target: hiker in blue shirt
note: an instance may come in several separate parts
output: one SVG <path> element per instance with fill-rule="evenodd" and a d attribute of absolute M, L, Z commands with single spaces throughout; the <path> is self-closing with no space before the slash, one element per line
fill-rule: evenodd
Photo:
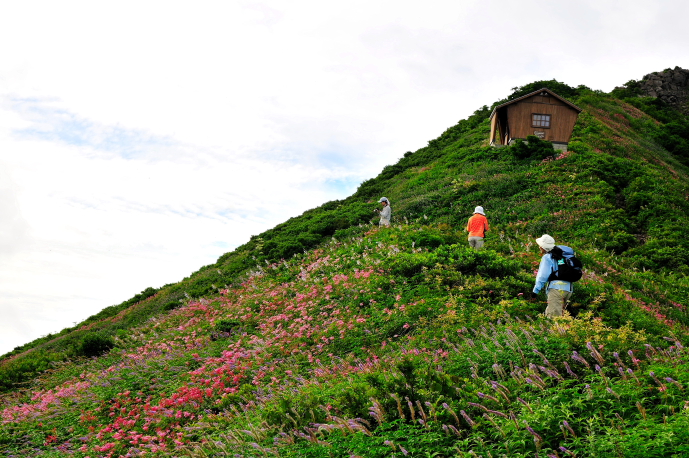
<path fill-rule="evenodd" d="M 573 286 L 571 282 L 560 280 L 548 280 L 552 273 L 558 270 L 558 264 L 551 252 L 556 247 L 555 240 L 549 234 L 545 234 L 536 240 L 542 256 L 531 298 L 535 300 L 539 292 L 545 287 L 548 305 L 545 311 L 545 316 L 562 316 L 565 307 L 572 294 Z M 564 255 L 569 256 L 574 255 L 574 252 L 569 246 L 557 245 Z"/>

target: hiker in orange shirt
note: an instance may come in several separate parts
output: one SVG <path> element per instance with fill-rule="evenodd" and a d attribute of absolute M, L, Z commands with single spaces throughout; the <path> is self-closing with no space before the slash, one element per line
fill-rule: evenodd
<path fill-rule="evenodd" d="M 469 218 L 466 230 L 469 232 L 468 242 L 471 247 L 477 250 L 483 249 L 485 233 L 489 230 L 489 225 L 482 206 L 477 206 L 474 211 L 474 215 Z"/>

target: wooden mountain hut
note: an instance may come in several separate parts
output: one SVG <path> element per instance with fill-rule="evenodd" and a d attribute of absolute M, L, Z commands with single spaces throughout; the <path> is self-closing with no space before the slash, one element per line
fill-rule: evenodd
<path fill-rule="evenodd" d="M 555 149 L 566 151 L 577 118 L 582 109 L 554 93 L 546 87 L 500 105 L 493 110 L 490 117 L 491 122 L 490 141 L 491 146 L 511 145 L 517 138 L 525 140 L 527 136 L 533 135 L 544 140 L 552 142 Z"/>

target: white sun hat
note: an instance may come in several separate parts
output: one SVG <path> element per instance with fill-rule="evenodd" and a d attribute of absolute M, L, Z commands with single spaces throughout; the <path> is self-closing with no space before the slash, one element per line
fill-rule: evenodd
<path fill-rule="evenodd" d="M 476 206 L 474 212 L 475 213 L 479 213 L 485 216 L 484 208 L 481 206 Z"/>
<path fill-rule="evenodd" d="M 541 237 L 536 239 L 536 243 L 547 252 L 550 252 L 555 246 L 555 241 L 553 237 L 547 234 L 543 234 Z"/>

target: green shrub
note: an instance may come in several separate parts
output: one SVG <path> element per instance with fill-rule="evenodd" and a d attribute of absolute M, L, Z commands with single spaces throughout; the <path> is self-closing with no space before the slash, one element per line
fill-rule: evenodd
<path fill-rule="evenodd" d="M 426 269 L 439 266 L 466 274 L 477 274 L 492 277 L 504 277 L 517 274 L 521 269 L 521 263 L 505 258 L 490 250 L 477 251 L 463 245 L 454 244 L 452 245 L 442 245 L 435 252 L 402 253 L 395 258 L 391 265 L 391 273 L 407 277 L 413 277 Z"/>
<path fill-rule="evenodd" d="M 434 234 L 430 234 L 426 232 L 421 232 L 416 239 L 416 246 L 421 247 L 426 247 L 435 248 L 445 243 L 445 240 L 441 237 Z"/>
<path fill-rule="evenodd" d="M 90 333 L 83 337 L 81 341 L 77 345 L 75 351 L 77 356 L 93 357 L 102 355 L 112 349 L 115 345 L 113 339 L 109 336 L 99 333 Z"/>
<path fill-rule="evenodd" d="M 3 362 L 0 366 L 0 392 L 9 391 L 35 377 L 42 372 L 51 367 L 52 363 L 64 360 L 66 355 L 52 352 L 47 352 L 38 350 L 30 353 L 21 358 L 16 359 Z"/>
<path fill-rule="evenodd" d="M 581 85 L 575 88 L 554 79 L 551 80 L 542 80 L 533 82 L 520 87 L 513 88 L 513 93 L 509 96 L 507 100 L 513 100 L 543 88 L 546 88 L 551 90 L 560 96 L 566 98 L 574 98 L 592 90 L 584 85 Z M 499 101 L 494 106 L 502 103 L 505 101 Z"/>
<path fill-rule="evenodd" d="M 511 153 L 517 160 L 531 160 L 540 161 L 555 154 L 555 151 L 551 142 L 542 140 L 535 136 L 528 136 L 526 142 L 518 138 L 513 145 L 509 147 Z"/>
<path fill-rule="evenodd" d="M 224 319 L 216 321 L 216 322 L 214 327 L 216 331 L 230 333 L 235 330 L 241 327 L 242 323 L 239 320 Z"/>
<path fill-rule="evenodd" d="M 181 306 L 182 304 L 183 303 L 178 300 L 174 301 L 170 301 L 164 304 L 162 308 L 162 309 L 166 311 L 170 311 L 175 309 Z"/>
<path fill-rule="evenodd" d="M 222 319 L 215 322 L 211 336 L 212 341 L 228 337 L 233 334 L 242 333 L 254 333 L 256 330 L 256 321 L 242 321 L 234 319 Z"/>

